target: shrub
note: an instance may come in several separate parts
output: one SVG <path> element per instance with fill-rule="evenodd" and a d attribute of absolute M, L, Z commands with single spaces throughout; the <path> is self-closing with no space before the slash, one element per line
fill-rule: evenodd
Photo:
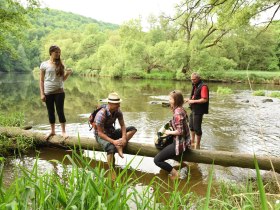
<path fill-rule="evenodd" d="M 265 96 L 265 91 L 263 90 L 256 90 L 258 91 L 254 91 L 253 94 L 255 96 Z"/>
<path fill-rule="evenodd" d="M 232 94 L 233 93 L 232 89 L 231 89 L 227 87 L 221 87 L 219 86 L 217 90 L 217 93 L 220 94 L 227 95 L 228 94 Z"/>
<path fill-rule="evenodd" d="M 276 98 L 280 98 L 280 92 L 273 92 L 268 96 Z"/>

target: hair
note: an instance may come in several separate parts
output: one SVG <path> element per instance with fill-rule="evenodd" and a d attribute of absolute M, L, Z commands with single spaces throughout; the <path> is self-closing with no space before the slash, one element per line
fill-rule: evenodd
<path fill-rule="evenodd" d="M 191 74 L 191 76 L 195 76 L 196 78 L 200 79 L 200 75 L 197 73 L 195 72 Z"/>
<path fill-rule="evenodd" d="M 176 90 L 172 90 L 174 91 L 171 91 L 169 95 L 174 99 L 174 107 L 178 107 L 183 106 L 184 102 L 184 98 L 181 92 L 182 91 Z"/>
<path fill-rule="evenodd" d="M 65 68 L 62 62 L 60 57 L 57 59 L 55 59 L 55 63 L 56 69 L 55 69 L 57 77 L 58 76 L 63 76 L 64 74 L 64 70 Z M 58 50 L 61 51 L 61 50 L 58 46 L 54 45 L 52 45 L 51 47 L 50 45 L 49 52 L 50 55 L 54 52 Z"/>

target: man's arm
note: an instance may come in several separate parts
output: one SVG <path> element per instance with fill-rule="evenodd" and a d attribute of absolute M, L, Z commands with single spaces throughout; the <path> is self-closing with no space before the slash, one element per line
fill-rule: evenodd
<path fill-rule="evenodd" d="M 98 136 L 104 140 L 109 142 L 115 145 L 116 146 L 121 146 L 122 144 L 122 142 L 117 140 L 114 140 L 105 134 L 103 129 L 100 125 L 96 125 L 98 133 Z"/>
<path fill-rule="evenodd" d="M 193 104 L 197 103 L 199 104 L 208 102 L 209 97 L 208 92 L 208 88 L 207 86 L 203 86 L 201 90 L 201 98 L 199 99 L 190 99 L 187 101 L 189 104 Z"/>
<path fill-rule="evenodd" d="M 208 102 L 208 98 L 202 98 L 200 99 L 192 99 L 188 100 L 188 103 L 191 104 L 200 103 L 198 104 L 203 103 L 204 103 Z"/>

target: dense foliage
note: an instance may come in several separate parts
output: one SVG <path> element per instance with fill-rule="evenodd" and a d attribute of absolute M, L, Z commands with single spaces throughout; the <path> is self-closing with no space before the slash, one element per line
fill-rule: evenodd
<path fill-rule="evenodd" d="M 141 19 L 131 20 L 120 26 L 99 22 L 95 20 L 70 13 L 53 10 L 41 9 L 32 12 L 24 12 L 18 17 L 20 21 L 26 20 L 26 25 L 16 24 L 15 29 L 22 32 L 21 40 L 10 33 L 6 33 L 0 37 L 0 60 L 1 64 L 0 71 L 30 71 L 39 66 L 41 61 L 48 59 L 48 49 L 51 44 L 58 44 L 62 49 L 63 60 L 67 66 L 82 74 L 88 74 L 117 77 L 127 76 L 141 78 L 152 72 L 163 74 L 168 78 L 181 79 L 194 70 L 201 72 L 218 72 L 230 70 L 238 70 L 279 71 L 280 50 L 279 21 L 273 21 L 260 25 L 253 25 L 252 20 L 262 11 L 274 6 L 279 6 L 279 2 L 269 1 L 233 1 L 185 0 L 176 6 L 176 14 L 172 17 L 149 17 L 149 31 L 144 31 L 141 25 Z M 14 2 L 9 0 L 1 0 L 1 4 L 7 2 Z M 5 12 L 12 10 L 12 7 L 6 7 Z M 10 31 L 4 27 L 3 31 Z"/>

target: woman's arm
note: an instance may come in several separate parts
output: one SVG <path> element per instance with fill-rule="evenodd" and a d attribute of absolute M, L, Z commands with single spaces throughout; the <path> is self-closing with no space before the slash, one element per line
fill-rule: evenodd
<path fill-rule="evenodd" d="M 182 135 L 183 131 L 183 123 L 184 117 L 179 113 L 175 111 L 174 115 L 173 116 L 174 125 L 175 125 L 174 131 L 166 130 L 165 134 L 168 135 Z"/>
<path fill-rule="evenodd" d="M 39 82 L 40 90 L 40 96 L 42 101 L 45 102 L 46 98 L 45 99 L 44 88 L 44 83 L 45 71 L 44 71 L 40 69 L 40 84 Z"/>
<path fill-rule="evenodd" d="M 67 80 L 67 79 L 72 73 L 72 69 L 66 69 L 66 72 L 63 77 L 63 81 Z"/>

